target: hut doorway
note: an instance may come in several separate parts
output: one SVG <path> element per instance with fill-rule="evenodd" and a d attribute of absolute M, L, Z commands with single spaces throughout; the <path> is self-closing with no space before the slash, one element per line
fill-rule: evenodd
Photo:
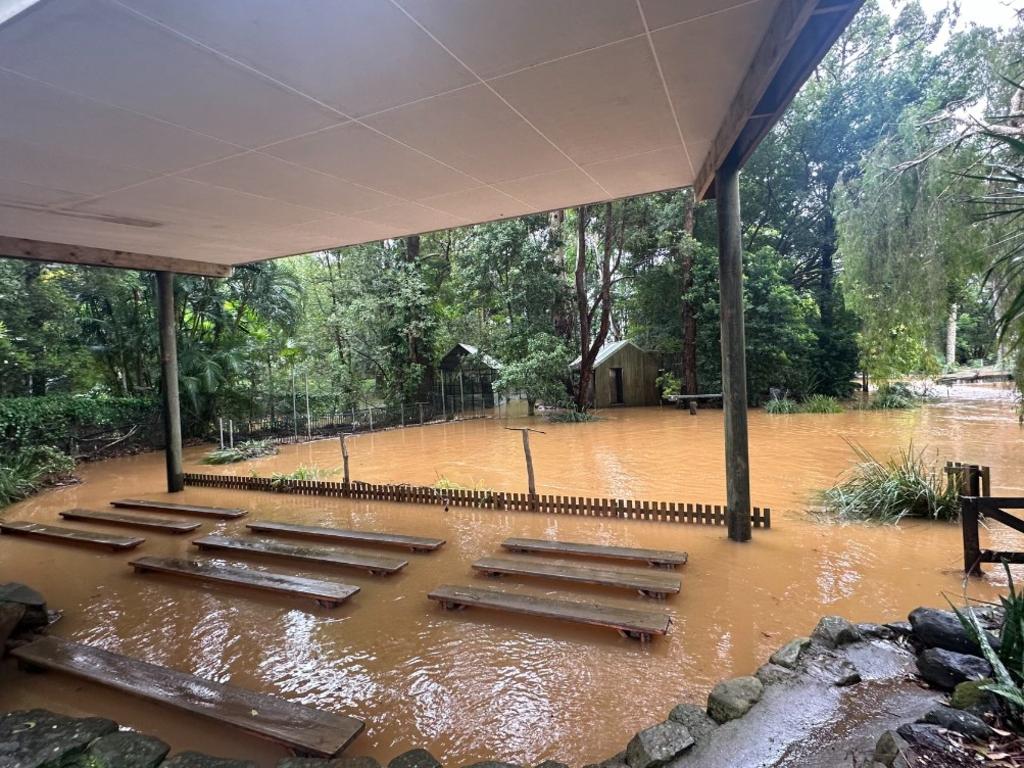
<path fill-rule="evenodd" d="M 613 380 L 613 389 L 614 397 L 613 404 L 618 405 L 624 405 L 624 398 L 623 371 L 622 367 L 616 367 L 611 369 Z"/>

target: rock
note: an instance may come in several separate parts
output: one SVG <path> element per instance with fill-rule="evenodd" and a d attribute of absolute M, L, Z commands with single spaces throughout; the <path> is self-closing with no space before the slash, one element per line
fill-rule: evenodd
<path fill-rule="evenodd" d="M 792 640 L 788 643 L 777 650 L 770 658 L 771 663 L 790 669 L 794 669 L 803 650 L 811 643 L 811 639 L 807 637 L 799 637 Z"/>
<path fill-rule="evenodd" d="M 673 720 L 668 720 L 640 731 L 631 739 L 626 750 L 626 762 L 629 768 L 656 768 L 675 758 L 694 745 L 695 741 L 686 726 Z"/>
<path fill-rule="evenodd" d="M 839 687 L 843 687 L 861 682 L 861 676 L 855 665 L 846 657 L 836 652 L 815 644 L 809 651 L 804 654 L 799 665 L 799 669 L 814 678 Z"/>
<path fill-rule="evenodd" d="M 118 727 L 114 721 L 98 718 L 75 719 L 40 709 L 11 712 L 0 716 L 0 764 L 6 768 L 35 768 L 46 765 L 65 765 L 85 751 L 89 744 L 101 737 L 117 731 Z"/>
<path fill-rule="evenodd" d="M 26 610 L 25 606 L 19 603 L 9 602 L 0 603 L 0 656 L 2 656 L 8 639 L 14 634 L 16 628 L 22 620 Z"/>
<path fill-rule="evenodd" d="M 939 648 L 962 654 L 976 655 L 980 653 L 980 647 L 965 629 L 957 616 L 953 612 L 927 608 L 916 608 L 909 616 L 914 638 L 925 648 Z M 999 647 L 999 640 L 990 634 L 988 638 L 994 649 Z"/>
<path fill-rule="evenodd" d="M 513 764 L 497 761 L 481 761 L 466 767 L 467 768 L 520 768 L 520 766 Z"/>
<path fill-rule="evenodd" d="M 399 755 L 391 760 L 388 765 L 388 768 L 441 768 L 441 763 L 428 751 L 421 748 L 416 748 L 408 751 Z"/>
<path fill-rule="evenodd" d="M 380 768 L 380 764 L 376 759 L 369 757 L 343 757 L 330 759 L 289 757 L 281 759 L 277 764 L 277 768 Z"/>
<path fill-rule="evenodd" d="M 259 768 L 254 761 L 214 757 L 196 752 L 181 752 L 166 761 L 159 768 Z"/>
<path fill-rule="evenodd" d="M 763 684 L 756 677 L 748 676 L 742 676 L 718 683 L 709 694 L 707 713 L 720 724 L 742 717 L 760 698 L 763 692 Z"/>
<path fill-rule="evenodd" d="M 939 726 L 962 734 L 972 739 L 979 740 L 987 738 L 992 732 L 990 726 L 974 714 L 945 706 L 938 706 L 930 711 L 922 718 L 923 722 Z"/>
<path fill-rule="evenodd" d="M 887 625 L 874 623 L 858 623 L 855 625 L 862 638 L 869 639 L 875 639 L 891 641 L 896 639 L 897 633 Z"/>
<path fill-rule="evenodd" d="M 553 760 L 546 760 L 533 767 L 536 768 L 571 768 L 567 764 L 557 761 Z"/>
<path fill-rule="evenodd" d="M 984 686 L 992 684 L 993 680 L 986 678 L 962 682 L 956 685 L 951 696 L 950 705 L 954 708 L 971 712 L 975 714 L 983 714 L 989 712 L 997 712 L 1002 708 L 999 698 L 990 691 L 983 690 Z"/>
<path fill-rule="evenodd" d="M 981 658 L 940 648 L 928 648 L 917 656 L 917 667 L 922 678 L 930 684 L 942 690 L 952 691 L 958 683 L 968 680 L 975 680 L 988 677 L 993 673 L 989 663 Z"/>
<path fill-rule="evenodd" d="M 895 760 L 907 750 L 909 749 L 910 744 L 895 731 L 891 730 L 886 730 L 879 738 L 874 749 L 873 760 L 886 766 L 893 766 Z"/>
<path fill-rule="evenodd" d="M 49 616 L 47 612 L 45 600 L 39 592 L 19 582 L 8 582 L 0 586 L 0 603 L 11 602 L 20 604 L 25 607 L 25 614 L 18 629 L 22 632 L 35 630 L 47 626 L 50 622 Z"/>
<path fill-rule="evenodd" d="M 668 719 L 684 725 L 698 745 L 702 744 L 719 725 L 711 718 L 704 709 L 694 704 L 682 703 L 674 707 L 668 715 Z"/>
<path fill-rule="evenodd" d="M 796 673 L 792 670 L 774 663 L 766 663 L 755 672 L 755 676 L 766 686 L 785 682 L 794 678 Z"/>
<path fill-rule="evenodd" d="M 120 731 L 101 737 L 91 744 L 86 753 L 82 762 L 90 768 L 155 768 L 163 761 L 170 749 L 169 745 L 156 738 L 130 731 Z"/>
<path fill-rule="evenodd" d="M 859 641 L 861 636 L 857 628 L 849 621 L 839 616 L 827 616 L 821 618 L 812 635 L 812 639 L 816 639 L 827 647 L 833 648 Z"/>
<path fill-rule="evenodd" d="M 897 734 L 910 744 L 928 750 L 932 750 L 940 752 L 948 752 L 950 748 L 950 742 L 944 734 L 946 729 L 937 725 L 917 723 L 907 723 L 897 728 Z"/>
<path fill-rule="evenodd" d="M 894 639 L 909 639 L 913 633 L 912 625 L 907 621 L 899 621 L 895 622 L 889 622 L 883 625 L 887 629 L 893 633 Z"/>

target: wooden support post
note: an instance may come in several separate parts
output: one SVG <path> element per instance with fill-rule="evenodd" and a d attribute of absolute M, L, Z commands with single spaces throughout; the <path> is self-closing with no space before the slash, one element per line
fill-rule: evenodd
<path fill-rule="evenodd" d="M 527 472 L 529 498 L 531 509 L 536 510 L 538 504 L 534 470 L 529 439 L 529 432 L 545 433 L 529 428 L 505 428 L 510 431 L 520 431 L 522 434 L 522 439 Z"/>
<path fill-rule="evenodd" d="M 980 562 L 979 518 L 977 497 L 961 496 L 960 500 L 961 504 L 960 514 L 964 555 L 964 570 L 967 575 L 981 577 L 983 573 Z"/>
<path fill-rule="evenodd" d="M 460 394 L 461 408 L 461 418 L 465 420 L 465 396 L 463 376 L 461 369 L 460 368 L 459 375 Z"/>
<path fill-rule="evenodd" d="M 689 410 L 690 415 L 696 416 L 698 412 L 698 404 L 696 400 L 690 400 L 688 404 Z"/>
<path fill-rule="evenodd" d="M 219 420 L 219 445 L 220 449 L 224 450 L 224 421 L 222 417 Z"/>
<path fill-rule="evenodd" d="M 349 461 L 349 455 L 346 440 L 347 434 L 343 434 L 340 436 L 340 440 L 343 462 L 343 480 L 346 490 L 350 484 Z"/>
<path fill-rule="evenodd" d="M 727 160 L 715 176 L 719 248 L 720 311 L 727 498 L 727 518 L 729 538 L 740 543 L 751 538 L 751 508 L 749 475 L 743 285 L 739 179 L 739 168 Z"/>
<path fill-rule="evenodd" d="M 229 419 L 229 442 L 230 448 L 234 449 L 234 434 L 233 419 Z"/>
<path fill-rule="evenodd" d="M 400 426 L 403 427 L 405 426 L 404 409 L 404 403 L 400 403 Z"/>
<path fill-rule="evenodd" d="M 418 403 L 419 411 L 419 425 L 423 425 L 424 421 L 423 406 L 423 402 Z"/>
<path fill-rule="evenodd" d="M 156 272 L 159 334 L 160 343 L 166 466 L 168 492 L 179 492 L 184 490 L 182 448 L 176 339 L 176 321 L 174 287 L 174 272 Z"/>

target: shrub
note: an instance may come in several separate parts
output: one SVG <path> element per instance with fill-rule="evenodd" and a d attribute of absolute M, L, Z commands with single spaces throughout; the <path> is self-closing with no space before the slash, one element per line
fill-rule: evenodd
<path fill-rule="evenodd" d="M 905 383 L 889 383 L 881 386 L 869 402 L 869 409 L 906 409 L 915 407 L 918 403 L 918 398 Z"/>
<path fill-rule="evenodd" d="M 665 371 L 656 378 L 656 383 L 663 397 L 666 396 L 677 395 L 681 393 L 681 381 L 679 377 L 670 372 Z"/>
<path fill-rule="evenodd" d="M 860 461 L 845 479 L 819 495 L 826 512 L 843 518 L 896 523 L 905 516 L 941 520 L 956 520 L 959 516 L 959 488 L 941 473 L 933 471 L 926 463 L 923 452 L 915 452 L 913 446 L 900 451 L 898 455 L 883 462 L 877 460 L 861 446 L 851 445 Z"/>
<path fill-rule="evenodd" d="M 589 412 L 579 411 L 573 408 L 567 408 L 549 411 L 545 413 L 545 418 L 548 422 L 555 423 L 578 423 L 598 421 L 601 418 Z"/>
<path fill-rule="evenodd" d="M 69 481 L 73 476 L 74 464 L 73 459 L 60 451 L 49 446 L 39 446 L 32 448 L 27 448 L 10 455 L 0 455 L 0 508 L 27 497 L 47 486 Z"/>
<path fill-rule="evenodd" d="M 120 398 L 93 392 L 81 395 L 50 395 L 38 397 L 0 398 L 0 453 L 12 454 L 26 447 L 36 445 L 54 445 L 70 450 L 73 439 L 84 432 L 97 432 L 114 427 L 153 423 L 158 417 L 159 410 L 155 401 L 144 398 Z"/>
<path fill-rule="evenodd" d="M 799 409 L 798 404 L 793 400 L 786 396 L 777 397 L 774 393 L 772 398 L 766 402 L 764 408 L 766 413 L 774 415 L 789 414 L 796 413 Z"/>
<path fill-rule="evenodd" d="M 270 439 L 265 440 L 258 440 L 244 441 L 233 447 L 227 447 L 214 450 L 205 455 L 202 464 L 219 465 L 233 463 L 279 453 L 278 448 Z"/>
<path fill-rule="evenodd" d="M 291 481 L 313 481 L 325 479 L 338 473 L 339 469 L 325 469 L 315 466 L 301 465 L 290 473 L 275 473 L 271 475 L 271 481 L 273 486 L 278 487 L 285 486 Z"/>
<path fill-rule="evenodd" d="M 843 408 L 839 401 L 836 397 L 826 395 L 817 394 L 806 397 L 800 406 L 800 411 L 808 413 L 830 414 L 843 412 Z"/>

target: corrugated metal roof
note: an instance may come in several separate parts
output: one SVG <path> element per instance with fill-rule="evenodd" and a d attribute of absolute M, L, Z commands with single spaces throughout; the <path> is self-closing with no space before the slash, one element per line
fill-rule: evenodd
<path fill-rule="evenodd" d="M 645 351 L 632 341 L 627 339 L 623 339 L 605 344 L 599 351 L 593 364 L 595 368 L 599 366 L 609 358 L 626 346 L 631 346 L 642 352 Z M 578 356 L 569 366 L 573 369 L 579 368 L 581 364 L 582 356 Z"/>

